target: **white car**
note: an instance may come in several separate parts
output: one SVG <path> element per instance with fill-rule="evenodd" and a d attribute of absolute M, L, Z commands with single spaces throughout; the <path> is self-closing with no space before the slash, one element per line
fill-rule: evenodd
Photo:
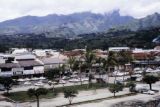
<path fill-rule="evenodd" d="M 44 86 L 44 84 L 40 81 L 34 84 L 36 86 Z"/>
<path fill-rule="evenodd" d="M 45 80 L 47 78 L 43 77 L 38 78 L 41 80 Z"/>
<path fill-rule="evenodd" d="M 20 82 L 24 82 L 25 80 L 26 79 L 21 79 L 21 78 L 16 81 Z"/>
<path fill-rule="evenodd" d="M 70 79 L 69 82 L 80 82 L 80 79 Z"/>
<path fill-rule="evenodd" d="M 61 81 L 60 79 L 59 84 L 66 84 L 66 81 L 62 80 Z"/>
<path fill-rule="evenodd" d="M 144 72 L 141 70 L 137 71 L 134 71 L 135 74 L 140 74 Z"/>
<path fill-rule="evenodd" d="M 154 95 L 156 93 L 154 91 L 150 90 L 142 93 L 145 94 Z"/>
<path fill-rule="evenodd" d="M 136 77 L 136 81 L 140 82 L 140 80 L 141 82 L 143 78 L 141 77 L 137 78 Z"/>
<path fill-rule="evenodd" d="M 26 81 L 30 81 L 32 79 L 27 78 L 23 79 Z"/>
<path fill-rule="evenodd" d="M 85 81 L 89 81 L 89 78 L 83 78 L 80 80 Z"/>
<path fill-rule="evenodd" d="M 48 84 L 57 84 L 57 82 L 53 81 L 48 81 Z"/>
<path fill-rule="evenodd" d="M 137 67 L 133 69 L 135 70 L 133 71 L 138 71 L 142 69 L 138 67 Z"/>
<path fill-rule="evenodd" d="M 28 81 L 23 84 L 25 85 L 31 85 L 32 83 Z"/>
<path fill-rule="evenodd" d="M 119 71 L 114 71 L 113 74 L 113 76 L 123 76 L 125 74 Z"/>
<path fill-rule="evenodd" d="M 34 81 L 38 80 L 40 79 L 36 77 L 30 79 Z"/>
<path fill-rule="evenodd" d="M 71 77 L 64 76 L 62 78 L 63 80 L 67 80 Z"/>

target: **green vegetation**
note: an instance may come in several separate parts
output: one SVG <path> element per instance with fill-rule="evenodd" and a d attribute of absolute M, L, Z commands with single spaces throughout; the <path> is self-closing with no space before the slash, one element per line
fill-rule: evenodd
<path fill-rule="evenodd" d="M 0 80 L 0 84 L 2 84 L 4 88 L 7 92 L 6 94 L 8 95 L 9 94 L 9 90 L 10 90 L 14 82 L 12 79 L 13 78 L 8 77 L 4 77 L 2 78 L 1 76 Z"/>
<path fill-rule="evenodd" d="M 92 83 L 92 87 L 89 87 L 88 89 L 88 84 L 77 85 L 73 86 L 68 86 L 55 88 L 55 91 L 57 94 L 54 94 L 52 89 L 49 89 L 47 94 L 45 95 L 40 96 L 40 98 L 49 98 L 47 99 L 57 97 L 54 95 L 56 95 L 59 93 L 63 93 L 64 91 L 64 89 L 68 89 L 73 88 L 79 91 L 82 90 L 94 90 L 95 86 L 96 88 L 97 89 L 104 88 L 108 87 L 108 84 L 104 84 L 103 87 L 101 84 L 97 83 Z M 36 100 L 35 97 L 30 97 L 26 94 L 28 93 L 24 91 L 20 92 L 13 92 L 8 95 L 4 95 L 6 96 L 13 100 L 22 102 Z"/>
<path fill-rule="evenodd" d="M 44 88 L 40 88 L 36 89 L 33 88 L 32 90 L 32 88 L 28 90 L 27 93 L 29 96 L 30 97 L 34 97 L 32 96 L 36 97 L 37 105 L 37 107 L 41 106 L 39 104 L 39 97 L 42 95 L 46 95 L 48 92 L 48 90 Z"/>
<path fill-rule="evenodd" d="M 131 92 L 135 92 L 135 88 L 136 84 L 135 81 L 129 81 L 126 85 L 128 88 L 129 86 L 129 91 Z"/>
<path fill-rule="evenodd" d="M 67 98 L 69 102 L 70 106 L 72 104 L 73 98 L 77 96 L 78 92 L 75 88 L 67 88 L 69 89 L 64 89 L 64 98 Z"/>
<path fill-rule="evenodd" d="M 0 35 L 0 52 L 4 52 L 4 51 L 8 50 L 8 48 L 18 47 L 21 48 L 34 48 L 32 49 L 38 48 L 42 48 L 42 49 L 46 48 L 57 49 L 61 49 L 70 50 L 78 48 L 85 48 L 85 46 L 87 46 L 92 49 L 108 49 L 108 47 L 119 46 L 125 46 L 141 48 L 152 48 L 156 45 L 151 41 L 155 38 L 159 35 L 160 35 L 159 28 L 153 28 L 155 29 L 143 30 L 135 32 L 126 30 L 110 32 L 108 32 L 85 34 L 79 35 L 80 38 L 78 39 L 54 38 L 49 38 L 44 35 L 46 34 L 27 34 L 7 35 Z"/>
<path fill-rule="evenodd" d="M 123 90 L 123 85 L 118 83 L 117 84 L 113 84 L 109 85 L 109 91 L 113 93 L 115 98 L 116 94 L 116 93 Z"/>
<path fill-rule="evenodd" d="M 143 79 L 143 81 L 147 83 L 148 85 L 149 83 L 150 89 L 151 91 L 152 89 L 152 84 L 158 81 L 160 79 L 158 77 L 151 75 L 146 75 Z"/>

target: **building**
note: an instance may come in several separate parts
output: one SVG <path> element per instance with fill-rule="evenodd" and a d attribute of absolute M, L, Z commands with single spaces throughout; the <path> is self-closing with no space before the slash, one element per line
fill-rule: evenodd
<path fill-rule="evenodd" d="M 67 63 L 67 59 L 66 58 L 58 57 L 51 57 L 49 58 L 42 58 L 41 61 L 43 62 L 45 70 L 46 69 L 51 69 L 59 67 L 59 66 Z"/>
<path fill-rule="evenodd" d="M 18 76 L 24 76 L 39 75 L 44 73 L 44 66 L 42 62 L 40 60 L 36 59 L 36 57 L 34 55 L 30 54 L 22 53 L 24 54 L 16 54 L 12 55 L 14 54 L 9 55 L 1 54 L 0 59 L 0 76 L 7 76 L 11 77 Z"/>
<path fill-rule="evenodd" d="M 130 51 L 130 48 L 128 47 L 110 47 L 109 46 L 108 51 L 113 51 L 117 52 L 122 51 Z"/>

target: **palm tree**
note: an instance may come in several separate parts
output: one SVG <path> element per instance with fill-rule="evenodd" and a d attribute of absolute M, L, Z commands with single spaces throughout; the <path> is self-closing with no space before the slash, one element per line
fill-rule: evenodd
<path fill-rule="evenodd" d="M 107 61 L 108 67 L 108 71 L 110 74 L 110 68 L 113 67 L 113 68 L 118 65 L 118 63 L 116 57 L 116 53 L 111 51 L 110 51 L 108 55 Z M 116 75 L 115 78 L 114 83 L 116 79 Z M 108 79 L 109 79 L 109 78 L 108 77 Z M 108 81 L 109 83 L 109 80 Z"/>
<path fill-rule="evenodd" d="M 107 78 L 107 82 L 109 82 L 109 72 L 107 69 L 108 68 L 108 64 L 106 59 L 102 59 L 102 67 L 104 71 L 105 71 L 107 76 L 108 76 Z"/>
<path fill-rule="evenodd" d="M 81 84 L 82 86 L 82 72 L 85 71 L 86 67 L 87 67 L 85 63 L 84 63 L 81 59 L 77 60 L 74 62 L 72 70 L 75 71 L 80 71 L 78 72 Z"/>
<path fill-rule="evenodd" d="M 99 77 L 100 79 L 102 68 L 101 70 L 102 66 L 101 64 L 103 63 L 103 58 L 99 57 L 100 58 L 96 58 L 96 62 L 98 65 L 98 71 Z"/>
<path fill-rule="evenodd" d="M 76 57 L 70 56 L 68 60 L 68 61 L 70 72 L 73 72 L 73 67 L 76 60 L 75 58 Z"/>
<path fill-rule="evenodd" d="M 46 95 L 48 92 L 48 90 L 44 88 L 40 88 L 36 89 L 34 88 L 32 88 L 28 90 L 27 93 L 30 97 L 35 96 L 37 101 L 37 107 L 40 107 L 39 102 L 39 96 L 42 95 Z"/>
<path fill-rule="evenodd" d="M 95 61 L 95 55 L 92 51 L 87 49 L 85 55 L 85 61 L 86 65 L 89 70 L 89 75 L 88 73 L 89 79 L 89 80 L 88 83 L 89 81 L 88 88 L 91 83 L 92 79 L 92 65 Z"/>
<path fill-rule="evenodd" d="M 64 63 L 63 65 L 59 65 L 58 70 L 59 68 L 60 74 L 60 79 L 64 74 L 66 69 L 66 65 Z"/>
<path fill-rule="evenodd" d="M 126 72 L 126 65 L 125 64 L 131 63 L 133 60 L 133 58 L 130 51 L 120 51 L 118 54 L 118 60 L 119 64 L 123 66 L 123 71 Z M 124 76 L 123 74 L 123 82 L 124 80 L 125 74 Z"/>
<path fill-rule="evenodd" d="M 80 79 L 81 82 L 81 86 L 82 84 L 82 73 L 86 71 L 87 67 L 86 63 L 84 63 L 80 62 L 79 66 L 80 76 L 81 81 Z"/>

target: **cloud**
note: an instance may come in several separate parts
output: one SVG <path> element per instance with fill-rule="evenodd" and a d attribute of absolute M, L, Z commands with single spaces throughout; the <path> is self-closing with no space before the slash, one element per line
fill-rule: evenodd
<path fill-rule="evenodd" d="M 115 10 L 119 9 L 121 15 L 130 15 L 136 18 L 141 18 L 146 16 L 147 15 L 152 14 L 156 12 L 160 12 L 160 0 L 0 0 L 0 12 L 1 18 L 0 16 L 0 21 L 2 21 L 28 15 L 40 16 L 44 16 L 48 14 L 54 14 L 52 13 L 61 14 L 70 14 L 76 12 L 90 11 L 94 13 L 106 13 Z"/>

